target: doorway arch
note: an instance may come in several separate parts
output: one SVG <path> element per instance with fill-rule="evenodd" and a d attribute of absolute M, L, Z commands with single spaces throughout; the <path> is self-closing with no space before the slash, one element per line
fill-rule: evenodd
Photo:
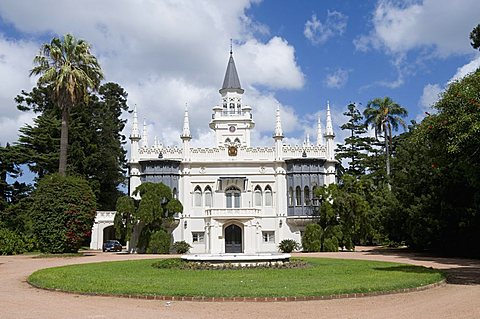
<path fill-rule="evenodd" d="M 226 227 L 225 228 L 225 253 L 242 253 L 243 251 L 243 232 L 241 227 L 235 224 L 232 224 Z"/>

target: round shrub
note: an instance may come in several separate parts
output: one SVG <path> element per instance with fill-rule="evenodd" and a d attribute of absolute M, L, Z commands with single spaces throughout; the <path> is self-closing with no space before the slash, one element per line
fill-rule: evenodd
<path fill-rule="evenodd" d="M 14 232 L 8 229 L 4 228 L 0 228 L 0 255 L 12 255 L 19 254 L 23 253 L 27 251 L 25 243 L 22 237 Z"/>
<path fill-rule="evenodd" d="M 62 253 L 77 252 L 82 242 L 90 235 L 96 212 L 96 200 L 94 194 L 91 189 L 86 180 L 78 177 L 66 176 L 62 176 L 58 174 L 53 174 L 46 176 L 39 181 L 37 189 L 33 193 L 32 213 L 33 229 L 37 239 L 39 248 L 42 252 L 51 253 Z"/>
<path fill-rule="evenodd" d="M 166 231 L 162 230 L 159 230 L 152 233 L 149 239 L 148 246 L 146 250 L 147 254 L 168 254 L 170 249 L 171 237 Z"/>
<path fill-rule="evenodd" d="M 299 245 L 295 240 L 291 239 L 283 239 L 279 244 L 279 250 L 283 253 L 290 253 L 293 251 L 298 249 L 299 247 Z"/>
<path fill-rule="evenodd" d="M 323 251 L 328 252 L 338 252 L 339 248 L 339 246 L 338 239 L 335 237 L 331 237 L 333 238 L 328 238 L 324 240 L 323 249 Z"/>
<path fill-rule="evenodd" d="M 306 252 L 317 252 L 321 251 L 321 239 L 323 231 L 322 230 L 320 226 L 316 223 L 311 223 L 306 226 L 305 232 L 302 238 L 302 243 L 303 251 Z"/>
<path fill-rule="evenodd" d="M 172 246 L 174 250 L 175 250 L 177 254 L 183 254 L 188 253 L 188 252 L 192 246 L 186 242 L 184 241 L 177 241 L 179 242 L 175 242 Z"/>

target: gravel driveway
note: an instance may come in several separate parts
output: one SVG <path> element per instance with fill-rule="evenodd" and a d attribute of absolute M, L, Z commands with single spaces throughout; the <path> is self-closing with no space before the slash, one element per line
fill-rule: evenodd
<path fill-rule="evenodd" d="M 105 297 L 95 297 L 40 290 L 32 287 L 26 281 L 27 276 L 38 269 L 69 264 L 159 257 L 148 255 L 130 255 L 93 252 L 91 256 L 72 258 L 54 258 L 38 259 L 31 256 L 0 256 L 0 318 L 121 318 L 196 318 L 246 318 L 250 319 L 259 318 L 366 318 L 370 319 L 381 318 L 436 318 L 480 318 L 480 260 L 442 258 L 393 250 L 361 248 L 354 252 L 327 253 L 307 254 L 311 256 L 318 256 L 336 258 L 364 259 L 399 262 L 444 269 L 448 276 L 447 285 L 419 292 L 352 299 L 340 299 L 319 301 L 259 303 L 249 302 L 172 302 Z"/>

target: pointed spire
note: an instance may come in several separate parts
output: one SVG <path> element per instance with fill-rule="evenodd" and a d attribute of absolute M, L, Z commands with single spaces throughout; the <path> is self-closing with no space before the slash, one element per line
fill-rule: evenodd
<path fill-rule="evenodd" d="M 158 141 L 157 136 L 154 136 L 154 148 L 157 148 L 158 146 Z"/>
<path fill-rule="evenodd" d="M 191 135 L 189 125 L 189 118 L 187 104 L 186 105 L 184 115 L 184 119 L 183 130 L 181 136 L 182 139 L 191 139 Z"/>
<path fill-rule="evenodd" d="M 325 145 L 324 144 L 323 139 L 322 128 L 321 119 L 320 115 L 318 115 L 317 126 L 317 146 Z"/>
<path fill-rule="evenodd" d="M 311 146 L 310 140 L 310 136 L 309 133 L 307 133 L 306 138 L 306 146 Z"/>
<path fill-rule="evenodd" d="M 279 137 L 283 138 L 283 132 L 281 122 L 280 113 L 280 109 L 278 105 L 277 104 L 276 115 L 276 121 L 275 128 L 274 137 Z"/>
<path fill-rule="evenodd" d="M 138 123 L 137 108 L 135 104 L 133 114 L 133 120 L 132 129 L 131 133 L 130 138 L 140 138 L 140 136 L 138 127 Z"/>
<path fill-rule="evenodd" d="M 231 43 L 230 51 L 230 55 L 222 87 L 219 92 L 222 94 L 228 91 L 235 91 L 241 94 L 243 94 L 244 90 L 241 87 L 240 81 L 238 75 L 233 57 L 232 45 Z"/>
<path fill-rule="evenodd" d="M 144 118 L 143 126 L 142 143 L 142 147 L 148 148 L 146 147 L 148 147 L 148 143 L 147 130 L 146 120 Z"/>
<path fill-rule="evenodd" d="M 334 136 L 333 127 L 332 121 L 330 108 L 329 101 L 327 101 L 327 110 L 326 121 L 326 125 L 325 136 Z"/>

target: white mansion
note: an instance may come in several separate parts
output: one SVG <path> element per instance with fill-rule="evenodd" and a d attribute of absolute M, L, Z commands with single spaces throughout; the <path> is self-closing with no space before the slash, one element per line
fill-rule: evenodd
<path fill-rule="evenodd" d="M 182 146 L 163 146 L 156 141 L 152 147 L 148 145 L 145 124 L 142 136 L 139 131 L 136 109 L 134 113 L 132 132 L 130 136 L 131 146 L 129 191 L 131 196 L 137 186 L 144 182 L 163 183 L 171 188 L 173 195 L 182 202 L 184 209 L 173 232 L 174 241 L 186 241 L 193 247 L 189 252 L 214 254 L 231 253 L 244 253 L 251 254 L 278 251 L 278 243 L 284 239 L 293 239 L 300 243 L 303 230 L 317 204 L 313 198 L 314 188 L 335 182 L 334 133 L 329 106 L 327 105 L 325 134 L 318 119 L 316 143 L 311 143 L 308 137 L 302 145 L 291 146 L 283 144 L 283 135 L 279 109 L 276 110 L 276 123 L 273 136 L 273 145 L 269 147 L 251 147 L 250 142 L 251 131 L 255 126 L 251 107 L 242 103 L 243 93 L 231 51 L 226 72 L 220 93 L 221 97 L 220 104 L 213 107 L 213 112 L 209 127 L 215 132 L 216 148 L 195 148 L 190 146 L 191 137 L 188 113 L 186 109 L 181 137 Z M 100 248 L 103 240 L 101 219 L 107 217 L 108 212 L 99 212 L 92 234 L 92 248 Z"/>

